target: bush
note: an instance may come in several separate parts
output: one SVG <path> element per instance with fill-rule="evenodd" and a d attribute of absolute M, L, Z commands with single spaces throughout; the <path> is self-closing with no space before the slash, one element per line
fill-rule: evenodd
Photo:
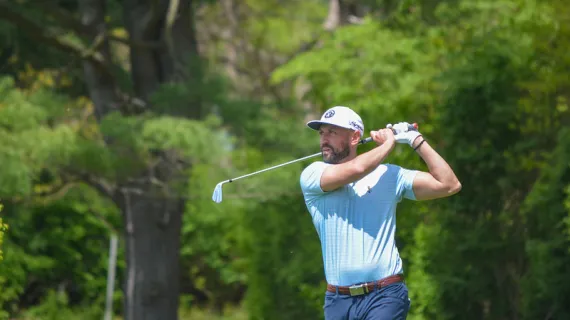
<path fill-rule="evenodd" d="M 7 225 L 4 224 L 1 217 L 0 218 L 0 262 L 2 259 L 2 249 L 1 251 L 2 245 L 4 232 L 7 230 Z M 2 204 L 0 204 L 0 213 L 2 210 Z"/>
<path fill-rule="evenodd" d="M 4 232 L 7 230 L 7 225 L 3 223 L 2 218 L 0 218 L 0 263 L 2 260 L 2 249 L 1 251 L 2 245 Z M 0 310 L 0 319 L 4 319 L 9 315 L 5 312 Z M 3 282 L 4 284 L 5 280 L 1 275 L 0 278 L 0 287 L 3 287 Z M 1 295 L 0 297 L 0 305 L 2 304 Z M 2 210 L 2 206 L 0 203 L 0 211 Z"/>

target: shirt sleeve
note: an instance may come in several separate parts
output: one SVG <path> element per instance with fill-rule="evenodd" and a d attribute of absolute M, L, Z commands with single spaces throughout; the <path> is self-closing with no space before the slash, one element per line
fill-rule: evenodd
<path fill-rule="evenodd" d="M 319 161 L 311 164 L 302 171 L 300 178 L 300 183 L 301 189 L 305 197 L 309 198 L 321 195 L 327 192 L 322 190 L 320 185 L 321 177 L 324 171 L 328 164 Z"/>
<path fill-rule="evenodd" d="M 396 166 L 398 172 L 397 175 L 397 195 L 399 202 L 403 198 L 412 200 L 416 200 L 415 195 L 413 189 L 413 185 L 414 179 L 419 171 L 415 170 L 412 170 Z"/>

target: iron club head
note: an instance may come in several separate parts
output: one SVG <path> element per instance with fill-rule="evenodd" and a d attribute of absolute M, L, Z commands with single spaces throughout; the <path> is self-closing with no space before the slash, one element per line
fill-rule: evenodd
<path fill-rule="evenodd" d="M 215 188 L 212 196 L 212 200 L 217 203 L 223 202 L 222 201 L 222 185 L 228 181 L 225 181 L 218 183 Z"/>

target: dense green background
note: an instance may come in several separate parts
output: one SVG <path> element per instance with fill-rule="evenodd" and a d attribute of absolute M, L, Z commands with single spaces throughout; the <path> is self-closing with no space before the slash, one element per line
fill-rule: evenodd
<path fill-rule="evenodd" d="M 103 313 L 110 233 L 123 229 L 122 219 L 116 206 L 82 182 L 68 179 L 68 173 L 81 170 L 113 180 L 149 159 L 154 149 L 167 148 L 178 150 L 193 163 L 185 174 L 187 199 L 182 227 L 180 319 L 321 319 L 324 281 L 319 242 L 298 187 L 298 174 L 308 163 L 296 164 L 224 186 L 224 202 L 213 204 L 210 196 L 217 182 L 318 151 L 318 137 L 304 126 L 306 116 L 317 116 L 329 106 L 348 105 L 360 113 L 368 130 L 401 121 L 419 122 L 421 132 L 452 166 L 464 187 L 455 197 L 426 202 L 403 201 L 398 210 L 398 237 L 412 302 L 410 319 L 570 319 L 570 140 L 570 76 L 570 9 L 563 0 L 392 1 L 372 0 L 352 1 L 369 11 L 357 22 L 324 32 L 322 24 L 328 12 L 328 1 L 233 0 L 238 12 L 234 21 L 223 16 L 224 0 L 195 3 L 203 80 L 164 85 L 150 97 L 157 112 L 126 117 L 113 112 L 99 123 L 94 120 L 80 59 L 59 48 L 36 42 L 11 19 L 0 19 L 0 199 L 3 204 L 0 237 L 3 259 L 0 264 L 0 319 L 100 319 Z M 30 1 L 21 1 L 11 7 L 25 16 L 39 19 L 57 35 L 75 44 L 83 41 Z M 208 112 L 197 120 L 165 115 L 161 110 L 189 107 L 187 102 L 198 97 Z M 425 165 L 406 146 L 398 146 L 387 161 L 410 168 L 425 169 Z M 126 47 L 117 42 L 112 49 L 122 87 L 129 88 Z M 108 0 L 108 20 L 116 37 L 124 36 L 121 1 Z M 118 318 L 122 313 L 122 283 L 125 269 L 124 246 L 121 241 L 114 309 Z M 129 148 L 127 153 L 101 145 L 102 133 Z M 51 1 L 73 16 L 74 1 Z"/>

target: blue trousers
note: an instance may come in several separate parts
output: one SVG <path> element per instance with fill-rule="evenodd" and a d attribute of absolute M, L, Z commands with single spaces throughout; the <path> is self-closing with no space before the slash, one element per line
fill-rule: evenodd
<path fill-rule="evenodd" d="M 324 310 L 325 320 L 405 320 L 407 316 L 410 306 L 410 301 L 408 297 L 408 289 L 404 282 L 399 282 L 360 296 L 352 296 L 339 294 L 326 291 L 324 305 Z"/>

